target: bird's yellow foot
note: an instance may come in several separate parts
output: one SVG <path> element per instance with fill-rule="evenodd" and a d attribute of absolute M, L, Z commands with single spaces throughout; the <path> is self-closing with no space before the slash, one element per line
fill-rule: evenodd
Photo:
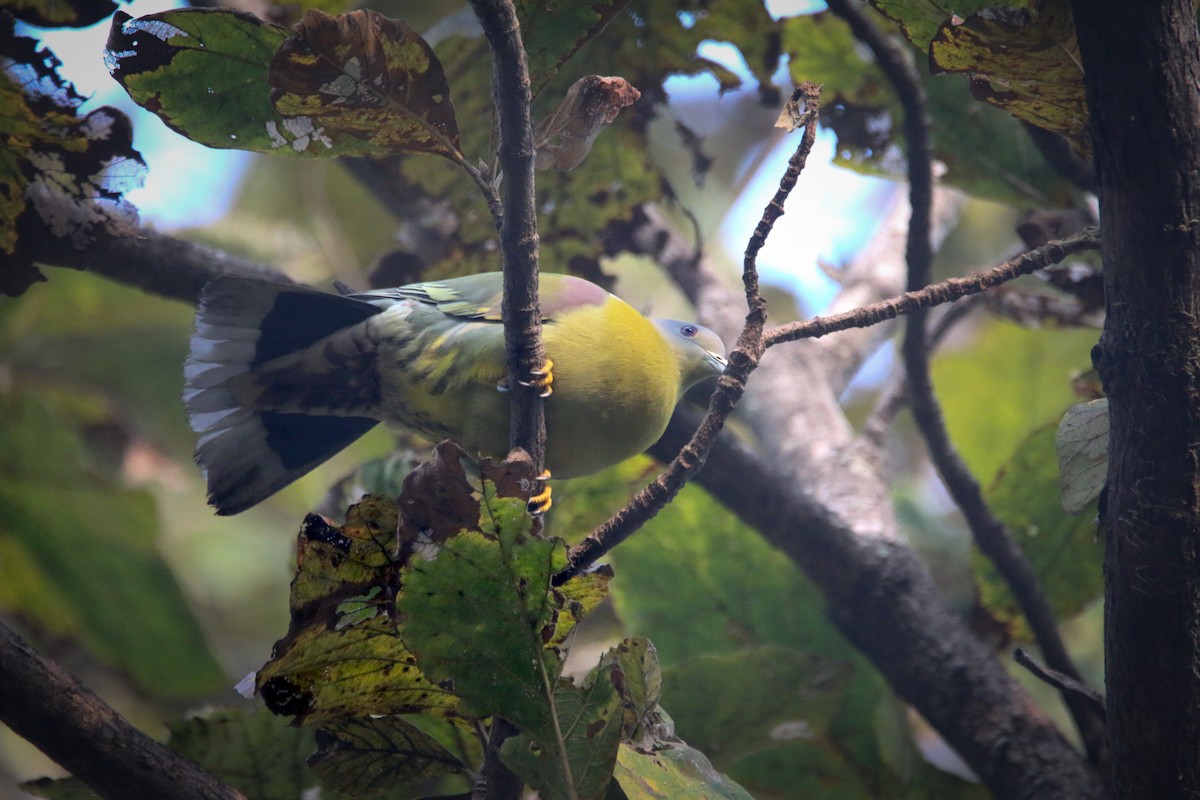
<path fill-rule="evenodd" d="M 553 362 L 548 357 L 545 361 L 542 369 L 531 371 L 529 380 L 519 382 L 524 386 L 537 388 L 541 390 L 540 397 L 545 398 L 553 394 L 552 382 L 553 384 Z"/>
<path fill-rule="evenodd" d="M 538 476 L 537 480 L 541 485 L 540 490 L 535 494 L 531 496 L 528 502 L 528 509 L 530 514 L 536 516 L 542 515 L 549 511 L 552 506 L 552 490 L 548 482 L 551 476 L 550 470 L 545 470 Z"/>

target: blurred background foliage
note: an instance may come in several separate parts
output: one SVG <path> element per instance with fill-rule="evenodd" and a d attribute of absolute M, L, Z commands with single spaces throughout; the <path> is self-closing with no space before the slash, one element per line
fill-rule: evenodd
<path fill-rule="evenodd" d="M 189 710 L 211 705 L 255 708 L 233 691 L 234 682 L 263 663 L 286 624 L 296 524 L 340 477 L 397 444 L 380 429 L 254 510 L 229 519 L 211 516 L 191 453 L 194 442 L 179 398 L 192 309 L 85 274 L 58 270 L 18 299 L 0 299 L 0 611 L 43 651 L 59 660 L 134 721 L 156 734 Z M 533 35 L 540 116 L 579 75 L 619 74 L 640 88 L 646 101 L 622 115 L 577 171 L 539 175 L 544 269 L 606 276 L 619 294 L 647 313 L 687 317 L 686 301 L 649 261 L 604 257 L 600 231 L 642 201 L 661 202 L 734 281 L 746 240 L 792 146 L 772 124 L 793 79 L 824 82 L 826 117 L 833 125 L 761 263 L 784 315 L 819 312 L 834 289 L 818 261 L 845 262 L 871 234 L 891 194 L 902 157 L 895 100 L 842 22 L 813 4 L 632 2 L 596 41 L 554 52 L 558 38 L 579 45 L 577 21 L 552 20 Z M 587 623 L 576 649 L 593 654 L 624 634 L 649 636 L 664 665 L 664 704 L 682 736 L 759 798 L 977 797 L 982 790 L 930 765 L 964 770 L 824 620 L 821 597 L 793 565 L 697 487 L 689 487 L 669 509 L 614 553 L 613 599 Z M 1100 685 L 1098 558 L 1092 510 L 1070 518 L 1060 508 L 1052 443 L 1045 432 L 1077 398 L 1071 380 L 1087 368 L 1095 330 L 1028 327 L 978 312 L 954 329 L 934 361 L 934 376 L 952 437 L 998 510 L 1030 552 L 1089 679 Z M 255 156 L 219 166 L 235 173 L 230 197 L 179 195 L 214 221 L 171 232 L 276 266 L 300 281 L 365 285 L 413 240 L 393 214 L 405 201 L 393 187 L 371 187 L 336 162 Z M 950 275 L 997 262 L 1020 248 L 1013 226 L 1029 209 L 1081 204 L 1081 195 L 1046 165 L 1015 118 L 973 99 L 962 75 L 929 77 L 937 156 L 946 166 L 946 181 L 973 197 L 938 259 L 939 275 Z M 894 424 L 889 453 L 900 520 L 958 608 L 1001 648 L 1026 636 L 1009 599 L 978 557 L 903 414 Z M 430 33 L 449 76 L 468 155 L 490 159 L 489 66 L 482 40 L 448 34 L 466 4 L 396 1 L 370 5 Z M 444 219 L 456 247 L 435 254 L 418 252 L 426 275 L 496 268 L 490 218 L 472 186 L 447 161 L 411 156 L 400 163 L 401 182 L 449 202 Z M 640 459 L 557 488 L 549 532 L 577 540 L 653 475 L 653 463 Z M 0 730 L 0 797 L 17 795 L 12 784 L 58 770 L 7 730 Z M 892 361 L 887 343 L 845 394 L 853 419 L 871 406 Z M 161 122 L 139 113 L 136 135 L 163 138 Z M 1063 718 L 1053 694 L 1033 685 L 1047 712 Z M 295 5 L 272 9 L 284 21 L 298 13 Z M 564 54 L 573 56 L 556 75 L 551 66 Z M 906 3 L 880 3 L 895 17 Z M 531 19 L 540 3 L 521 4 Z"/>

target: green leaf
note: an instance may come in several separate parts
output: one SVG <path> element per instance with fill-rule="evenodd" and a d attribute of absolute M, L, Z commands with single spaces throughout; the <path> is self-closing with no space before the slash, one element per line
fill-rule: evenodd
<path fill-rule="evenodd" d="M 831 719 L 840 708 L 848 674 L 847 665 L 812 655 L 776 647 L 763 646 L 731 654 L 701 656 L 671 667 L 664 674 L 663 706 L 669 709 L 679 731 L 685 732 L 688 742 L 724 768 L 749 754 L 775 746 L 790 737 L 826 738 Z"/>
<path fill-rule="evenodd" d="M 700 655 L 731 652 L 756 645 L 772 645 L 840 658 L 854 652 L 825 619 L 819 593 L 784 554 L 772 547 L 698 487 L 688 486 L 673 503 L 610 555 L 620 577 L 612 586 L 617 611 L 631 633 L 652 639 L 664 665 L 672 665 Z M 595 489 L 606 486 L 618 504 L 641 479 L 642 465 L 634 462 L 592 478 L 571 481 L 571 494 L 556 501 L 555 513 L 573 514 L 572 497 L 577 494 L 593 503 L 601 503 L 604 492 Z M 787 604 L 777 603 L 779 597 L 791 598 Z"/>
<path fill-rule="evenodd" d="M 996 106 L 1031 124 L 1066 136 L 1082 155 L 1090 152 L 1083 74 L 1069 6 L 1065 1 L 1036 3 L 1036 10 L 999 7 L 986 9 L 963 20 L 948 21 L 942 25 L 929 45 L 930 63 L 934 72 L 968 73 L 971 77 L 971 89 L 976 98 Z"/>
<path fill-rule="evenodd" d="M 958 350 L 943 349 L 932 362 L 933 381 L 944 409 L 948 431 L 972 473 L 984 484 L 992 478 L 1005 460 L 1034 429 L 1061 418 L 1062 410 L 1075 401 L 1070 378 L 1090 363 L 1090 350 L 1096 340 L 1096 332 L 1080 329 L 1027 329 L 995 320 L 978 332 L 976 340 Z"/>
<path fill-rule="evenodd" d="M 1108 405 L 1107 397 L 1074 406 L 1067 411 L 1058 428 L 1055 439 L 1058 461 L 1063 508 L 1070 514 L 1078 514 L 1087 504 L 1099 497 L 1106 484 L 1109 434 Z"/>
<path fill-rule="evenodd" d="M 824 84 L 823 119 L 838 136 L 836 163 L 869 174 L 902 177 L 903 161 L 895 156 L 906 147 L 902 130 L 903 112 L 879 66 L 861 55 L 847 24 L 830 12 L 789 18 L 784 22 L 782 43 L 794 81 L 808 80 Z M 1016 120 L 999 109 L 981 106 L 971 94 L 966 80 L 955 76 L 930 77 L 921 57 L 917 60 L 929 101 L 932 120 L 931 141 L 935 157 L 946 165 L 945 182 L 976 196 L 1022 206 L 1063 204 L 1075 195 L 1071 186 L 1050 167 Z M 942 19 L 933 3 L 920 3 L 922 11 Z"/>
<path fill-rule="evenodd" d="M 501 754 L 506 764 L 546 800 L 564 800 L 570 798 L 597 800 L 605 795 L 615 764 L 623 727 L 622 698 L 616 687 L 623 676 L 617 661 L 608 660 L 592 671 L 579 688 L 568 680 L 559 680 L 554 692 L 552 712 L 557 720 L 552 739 L 541 739 L 526 732 L 505 742 Z"/>
<path fill-rule="evenodd" d="M 420 151 L 458 158 L 459 133 L 443 67 L 427 43 L 405 23 L 365 9 L 334 17 L 317 10 L 310 10 L 271 59 L 269 78 L 273 102 L 279 113 L 294 119 L 308 119 L 328 136 L 349 137 L 368 143 L 375 153 Z"/>
<path fill-rule="evenodd" d="M 317 752 L 308 759 L 308 764 L 326 787 L 354 796 L 373 795 L 401 785 L 461 771 L 464 765 L 433 737 L 399 717 L 336 719 L 316 731 Z"/>
<path fill-rule="evenodd" d="M 1103 546 L 1097 535 L 1094 512 L 1072 517 L 1063 511 L 1060 499 L 1058 473 L 1054 455 L 1056 426 L 1051 424 L 1033 433 L 1004 466 L 987 492 L 986 499 L 1024 552 L 1041 584 L 1045 587 L 1052 610 L 1059 619 L 1071 617 L 1103 594 Z M 1021 638 L 1029 637 L 1017 606 L 1006 586 L 985 557 L 976 556 L 981 601 L 998 620 L 1014 625 L 1013 634 Z"/>
<path fill-rule="evenodd" d="M 520 0 L 516 5 L 523 41 L 529 60 L 530 79 L 535 93 L 585 44 L 604 30 L 612 19 L 622 12 L 628 4 L 628 0 L 591 0 L 584 2 L 555 3 L 551 4 L 529 0 Z"/>
<path fill-rule="evenodd" d="M 0 604 L 10 612 L 23 616 L 57 635 L 77 637 L 95 656 L 128 672 L 145 690 L 162 697 L 190 697 L 216 691 L 227 679 L 208 649 L 204 635 L 155 544 L 158 522 L 153 502 L 145 492 L 123 489 L 102 472 L 86 467 L 96 459 L 83 442 L 82 430 L 90 423 L 103 421 L 80 392 L 70 396 L 21 394 L 0 395 L 6 409 L 0 430 Z"/>
<path fill-rule="evenodd" d="M 306 19 L 333 21 L 328 25 L 300 29 L 298 36 L 249 14 L 212 8 L 187 8 L 133 19 L 122 11 L 115 15 L 104 58 L 114 76 L 134 100 L 184 136 L 212 148 L 228 148 L 302 157 L 386 155 L 397 149 L 414 149 L 414 142 L 396 131 L 408 130 L 394 96 L 403 90 L 394 87 L 385 104 L 377 94 L 368 100 L 376 109 L 375 123 L 380 125 L 379 107 L 388 109 L 389 119 L 383 144 L 367 138 L 361 103 L 349 103 L 364 86 L 347 73 L 349 62 L 325 60 L 341 54 L 353 59 L 329 30 L 362 18 L 363 11 L 334 19 L 314 10 Z M 382 34 L 371 38 L 372 58 L 359 53 L 359 63 L 373 79 L 382 64 L 391 68 L 419 43 L 407 48 Z M 309 54 L 307 71 L 298 70 L 310 35 L 332 52 Z M 344 89 L 350 94 L 341 96 L 346 112 L 335 108 L 334 96 Z M 284 92 L 278 99 L 281 110 L 272 101 L 272 85 Z M 452 114 L 449 98 L 443 91 L 441 109 Z M 319 76 L 329 77 L 328 85 L 311 83 Z M 426 64 L 427 77 L 434 78 L 434 66 Z M 440 115 L 430 124 L 443 125 Z M 428 149 L 425 138 L 418 149 Z"/>
<path fill-rule="evenodd" d="M 553 710 L 557 721 L 554 740 L 546 742 L 525 734 L 507 741 L 501 754 L 512 769 L 545 797 L 601 798 L 605 796 L 615 766 L 618 744 L 622 741 L 638 740 L 651 747 L 655 741 L 655 714 L 661 683 L 661 673 L 653 645 L 646 639 L 629 638 L 607 651 L 579 688 L 568 680 L 560 679 L 555 690 Z"/>
<path fill-rule="evenodd" d="M 312 731 L 289 726 L 263 708 L 254 711 L 226 710 L 214 711 L 171 724 L 168 745 L 172 750 L 193 761 L 233 788 L 256 800 L 295 800 L 316 785 L 316 780 L 302 764 L 313 747 Z"/>
<path fill-rule="evenodd" d="M 616 769 L 613 775 L 628 800 L 663 800 L 686 797 L 723 798 L 727 800 L 752 800 L 751 795 L 727 777 L 716 771 L 701 752 L 685 745 L 668 746 L 650 753 L 645 753 L 623 744 L 619 749 Z"/>
<path fill-rule="evenodd" d="M 500 714 L 545 741 L 553 740 L 553 721 L 549 698 L 561 667 L 559 652 L 543 647 L 546 631 L 553 631 L 562 600 L 549 590 L 550 577 L 566 562 L 562 545 L 534 538 L 522 497 L 496 497 L 486 483 L 476 530 L 464 530 L 436 550 L 428 550 L 405 567 L 397 608 L 404 622 L 400 632 L 418 656 L 423 669 L 434 681 L 449 682 L 480 716 Z"/>
<path fill-rule="evenodd" d="M 266 70 L 271 56 L 287 37 L 286 30 L 249 14 L 216 9 L 183 9 L 134 18 L 121 11 L 114 16 L 104 57 L 112 75 L 137 103 L 158 115 L 172 129 L 209 147 L 247 149 L 268 152 L 287 148 L 286 135 L 302 138 L 297 125 L 289 124 L 271 108 Z M 311 130 L 301 140 L 312 141 Z M 301 145 L 297 153 L 312 149 Z"/>
<path fill-rule="evenodd" d="M 956 15 L 962 17 L 996 4 L 994 0 L 958 0 L 952 3 L 941 0 L 869 0 L 869 4 L 878 11 L 897 23 L 902 34 L 923 53 L 942 25 Z"/>

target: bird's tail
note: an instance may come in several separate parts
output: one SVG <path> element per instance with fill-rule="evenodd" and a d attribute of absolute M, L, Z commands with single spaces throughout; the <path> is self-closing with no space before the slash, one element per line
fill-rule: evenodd
<path fill-rule="evenodd" d="M 235 514 L 253 506 L 334 455 L 376 424 L 372 417 L 326 413 L 338 407 L 333 402 L 305 402 L 306 379 L 319 383 L 339 380 L 336 364 L 324 363 L 319 374 L 311 372 L 316 354 L 307 353 L 313 344 L 354 326 L 380 312 L 374 305 L 305 288 L 232 277 L 219 277 L 208 283 L 201 296 L 186 366 L 184 400 L 191 426 L 200 436 L 194 458 L 207 477 L 209 500 L 219 514 Z M 329 399 L 318 386 L 315 393 Z"/>

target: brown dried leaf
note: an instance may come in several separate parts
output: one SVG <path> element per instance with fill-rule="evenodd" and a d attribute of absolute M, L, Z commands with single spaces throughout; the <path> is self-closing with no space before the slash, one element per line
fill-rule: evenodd
<path fill-rule="evenodd" d="M 552 112 L 538 127 L 535 138 L 537 150 L 536 165 L 538 169 L 552 169 L 569 170 L 579 165 L 589 153 L 593 143 L 601 131 L 613 122 L 622 109 L 636 103 L 641 93 L 623 78 L 588 75 L 575 82 Z"/>
<path fill-rule="evenodd" d="M 311 9 L 293 29 L 293 35 L 279 47 L 270 64 L 269 82 L 272 87 L 272 101 L 280 114 L 315 119 L 323 126 L 392 151 L 422 151 L 458 159 L 459 131 L 443 67 L 427 43 L 407 24 L 370 10 L 360 10 L 334 17 Z"/>

